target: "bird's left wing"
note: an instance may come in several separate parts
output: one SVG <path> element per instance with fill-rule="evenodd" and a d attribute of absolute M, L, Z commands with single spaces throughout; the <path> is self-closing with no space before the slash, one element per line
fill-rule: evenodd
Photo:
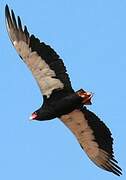
<path fill-rule="evenodd" d="M 82 148 L 87 154 L 90 159 L 98 166 L 108 171 L 112 172 L 117 175 L 121 175 L 121 168 L 117 165 L 117 161 L 114 159 L 113 150 L 113 146 L 112 148 L 113 142 L 113 138 L 111 137 L 111 133 L 109 129 L 107 127 L 95 114 L 88 110 L 87 110 L 85 106 L 83 109 L 79 110 L 75 110 L 72 112 L 66 115 L 61 116 L 60 118 L 63 123 L 73 132 Z"/>
<path fill-rule="evenodd" d="M 65 67 L 63 62 L 57 54 L 50 46 L 45 44 L 44 42 L 40 42 L 40 40 L 33 35 L 30 35 L 28 31 L 26 26 L 22 27 L 22 25 L 19 15 L 16 20 L 13 10 L 12 9 L 10 13 L 8 6 L 6 4 L 5 11 L 6 21 L 8 33 L 13 45 L 20 56 L 27 65 L 36 79 L 42 93 L 42 94 L 48 98 L 53 94 L 53 92 L 57 93 L 62 91 L 67 94 L 74 92 L 71 86 L 71 84 L 70 80 L 66 71 L 66 67 Z"/>

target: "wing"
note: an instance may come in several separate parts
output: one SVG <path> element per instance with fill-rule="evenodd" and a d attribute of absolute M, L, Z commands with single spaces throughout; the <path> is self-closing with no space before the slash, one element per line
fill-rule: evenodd
<path fill-rule="evenodd" d="M 8 33 L 13 45 L 20 56 L 27 65 L 32 72 L 35 78 L 36 79 L 42 93 L 47 98 L 48 98 L 54 93 L 52 92 L 58 93 L 59 92 L 70 93 L 74 92 L 71 86 L 70 80 L 67 73 L 66 74 L 66 69 L 63 62 L 53 49 L 48 45 L 47 46 L 44 42 L 40 42 L 40 40 L 33 35 L 30 36 L 26 26 L 22 27 L 22 25 L 19 15 L 17 18 L 17 22 L 13 10 L 11 10 L 11 14 L 8 7 L 6 4 L 5 11 L 6 21 Z"/>
<path fill-rule="evenodd" d="M 81 146 L 85 151 L 90 159 L 98 166 L 119 176 L 123 173 L 121 173 L 121 169 L 118 165 L 117 167 L 117 162 L 114 158 L 113 150 L 112 146 L 113 142 L 113 138 L 111 137 L 111 133 L 109 129 L 106 126 L 95 114 L 88 110 L 85 107 L 81 110 L 75 110 L 67 115 L 65 115 L 61 116 L 61 119 L 64 124 L 73 132 Z"/>

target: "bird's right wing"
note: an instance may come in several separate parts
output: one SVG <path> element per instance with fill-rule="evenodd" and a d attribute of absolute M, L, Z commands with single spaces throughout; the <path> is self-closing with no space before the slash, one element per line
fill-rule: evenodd
<path fill-rule="evenodd" d="M 113 146 L 113 138 L 111 137 L 111 133 L 109 129 L 107 127 L 95 114 L 88 110 L 87 110 L 85 106 L 82 110 L 75 110 L 72 112 L 66 115 L 61 116 L 60 118 L 63 123 L 73 132 L 82 148 L 87 154 L 90 159 L 98 166 L 119 176 L 120 174 L 121 176 L 121 168 L 117 165 L 117 161 L 114 158 L 113 149 L 112 144 Z"/>
<path fill-rule="evenodd" d="M 71 86 L 70 80 L 66 71 L 66 67 L 65 67 L 63 62 L 57 54 L 50 46 L 45 44 L 44 42 L 40 42 L 40 40 L 33 35 L 30 35 L 28 31 L 26 26 L 22 27 L 22 25 L 19 15 L 16 21 L 16 17 L 12 9 L 10 13 L 8 6 L 6 4 L 5 11 L 6 21 L 8 33 L 13 45 L 20 56 L 27 65 L 32 72 L 35 78 L 36 79 L 42 93 L 47 98 L 48 98 L 55 92 L 59 93 L 61 91 L 67 94 L 72 93 L 74 92 Z"/>

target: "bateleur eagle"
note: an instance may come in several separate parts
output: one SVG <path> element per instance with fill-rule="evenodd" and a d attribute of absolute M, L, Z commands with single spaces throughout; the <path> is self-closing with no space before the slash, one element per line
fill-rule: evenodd
<path fill-rule="evenodd" d="M 5 10 L 6 21 L 7 29 L 8 33 L 13 45 L 21 58 L 31 71 L 36 80 L 43 95 L 43 103 L 41 107 L 32 114 L 31 119 L 42 121 L 45 120 L 49 120 L 58 117 L 74 134 L 82 148 L 87 154 L 90 159 L 98 166 L 119 176 L 122 174 L 121 169 L 117 164 L 117 162 L 114 157 L 113 150 L 113 139 L 110 131 L 104 123 L 92 112 L 87 109 L 84 105 L 91 104 L 91 100 L 92 94 L 87 92 L 82 89 L 76 92 L 72 88 L 70 80 L 63 62 L 60 58 L 58 54 L 48 45 L 41 41 L 33 35 L 30 35 L 28 31 L 26 26 L 23 27 L 19 15 L 16 20 L 13 10 L 10 11 L 8 5 L 6 5 Z"/>

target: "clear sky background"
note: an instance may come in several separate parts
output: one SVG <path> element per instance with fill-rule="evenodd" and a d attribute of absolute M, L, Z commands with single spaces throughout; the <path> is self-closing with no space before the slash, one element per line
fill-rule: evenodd
<path fill-rule="evenodd" d="M 112 174 L 102 170 L 94 165 L 88 158 L 80 147 L 72 133 L 57 119 L 51 121 L 41 122 L 30 122 L 28 118 L 32 112 L 36 110 L 42 103 L 42 96 L 36 83 L 30 72 L 18 56 L 9 39 L 7 34 L 5 24 L 4 9 L 6 2 L 15 11 L 16 15 L 20 15 L 23 23 L 27 25 L 29 32 L 33 33 L 42 40 L 51 45 L 60 55 L 63 59 L 69 73 L 74 88 L 77 90 L 81 87 L 94 93 L 93 104 L 89 109 L 96 113 L 106 124 L 111 129 L 114 139 L 114 149 L 116 158 L 119 162 L 119 164 L 123 170 L 123 174 L 119 180 L 126 180 L 126 114 L 126 24 L 126 1 L 124 0 L 70 0 L 37 0 L 33 1 L 25 0 L 2 0 L 0 4 L 0 96 L 0 180 L 40 180 L 44 179 L 49 180 L 101 180 L 114 180 L 119 178 Z"/>

